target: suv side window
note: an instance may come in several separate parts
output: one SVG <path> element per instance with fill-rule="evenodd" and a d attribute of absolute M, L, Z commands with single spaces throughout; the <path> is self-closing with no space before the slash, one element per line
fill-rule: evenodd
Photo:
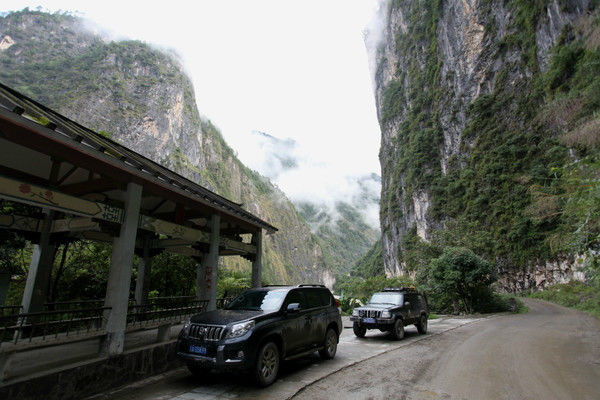
<path fill-rule="evenodd" d="M 403 301 L 411 303 L 410 304 L 410 308 L 413 309 L 417 306 L 417 296 L 416 296 L 412 293 L 405 293 L 404 296 L 405 300 Z"/>
<path fill-rule="evenodd" d="M 288 293 L 288 294 L 286 299 L 284 303 L 284 308 L 282 309 L 286 310 L 289 304 L 295 303 L 299 303 L 300 307 L 300 309 L 304 309 L 308 308 L 306 302 L 304 294 L 299 290 L 293 290 Z"/>
<path fill-rule="evenodd" d="M 323 306 L 330 306 L 331 304 L 331 297 L 332 297 L 329 291 L 327 290 L 320 289 L 318 292 L 319 293 L 320 301 L 320 305 Z"/>
<path fill-rule="evenodd" d="M 415 300 L 417 305 L 418 305 L 419 309 L 424 307 L 424 302 L 422 297 L 423 296 L 419 294 L 417 295 Z"/>
<path fill-rule="evenodd" d="M 322 305 L 321 299 L 320 295 L 318 291 L 314 289 L 306 289 L 302 291 L 304 291 L 307 301 L 307 306 L 308 308 L 312 308 L 321 307 Z"/>

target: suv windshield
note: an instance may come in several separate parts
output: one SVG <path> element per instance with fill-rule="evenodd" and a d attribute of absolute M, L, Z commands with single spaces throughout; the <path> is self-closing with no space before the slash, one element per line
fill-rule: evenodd
<path fill-rule="evenodd" d="M 369 302 L 371 304 L 386 304 L 399 305 L 403 304 L 403 294 L 399 293 L 388 293 L 384 292 L 382 293 L 375 293 L 371 298 Z"/>
<path fill-rule="evenodd" d="M 285 297 L 287 290 L 253 290 L 251 291 L 246 291 L 229 303 L 225 308 L 229 310 L 243 310 L 266 311 L 272 311 L 279 310 Z"/>

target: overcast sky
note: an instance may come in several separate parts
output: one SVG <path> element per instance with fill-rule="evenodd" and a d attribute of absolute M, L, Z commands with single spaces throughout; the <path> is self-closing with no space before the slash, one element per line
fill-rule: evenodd
<path fill-rule="evenodd" d="M 260 131 L 284 140 L 291 139 L 295 143 L 294 152 L 300 161 L 294 170 L 277 176 L 273 180 L 293 199 L 321 199 L 327 202 L 346 196 L 348 178 L 380 172 L 378 157 L 380 139 L 363 31 L 375 12 L 377 0 L 321 0 L 317 1 L 253 0 L 169 1 L 165 2 L 50 0 L 46 1 L 10 1 L 0 6 L 3 10 L 41 7 L 50 11 L 63 10 L 76 11 L 110 33 L 116 39 L 131 38 L 172 49 L 179 54 L 186 70 L 193 80 L 199 111 L 221 129 L 225 138 L 245 164 L 264 173 L 265 161 L 260 149 L 261 137 L 251 132 Z"/>

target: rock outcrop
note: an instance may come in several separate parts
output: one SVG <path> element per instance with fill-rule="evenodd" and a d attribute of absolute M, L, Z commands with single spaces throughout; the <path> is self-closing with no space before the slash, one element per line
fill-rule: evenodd
<path fill-rule="evenodd" d="M 523 232 L 517 232 L 514 239 L 497 235 L 510 235 L 519 218 L 526 221 L 530 181 L 517 181 L 525 176 L 535 176 L 534 166 L 525 164 L 518 157 L 542 158 L 547 145 L 542 138 L 528 139 L 532 113 L 525 115 L 524 107 L 543 107 L 543 95 L 536 92 L 535 84 L 548 69 L 553 47 L 564 37 L 566 29 L 593 12 L 593 5 L 586 0 L 532 2 L 522 1 L 511 2 L 474 0 L 446 1 L 393 0 L 381 3 L 380 16 L 382 37 L 376 48 L 375 94 L 382 134 L 380 156 L 382 171 L 381 224 L 386 275 L 399 275 L 411 269 L 402 255 L 408 250 L 404 243 L 415 233 L 422 241 L 470 245 L 498 263 L 505 288 L 534 287 L 575 277 L 573 265 L 562 261 L 527 253 Z M 504 160 L 509 166 L 496 165 L 484 160 L 495 148 L 483 149 L 493 141 L 488 134 L 516 141 L 514 146 L 523 146 L 524 151 L 514 148 L 515 154 L 506 154 Z M 498 191 L 499 187 L 486 188 L 486 184 L 507 186 L 503 193 L 514 205 L 507 218 L 485 191 Z M 495 244 L 512 240 L 518 241 L 525 255 L 517 259 L 508 253 L 510 243 Z M 457 224 L 474 237 L 477 230 L 483 232 L 478 237 L 486 244 L 466 243 L 468 235 L 452 227 Z M 493 126 L 488 122 L 504 114 L 504 124 Z M 477 207 L 486 215 L 474 217 Z M 448 236 L 463 236 L 462 241 Z M 527 146 L 539 146 L 536 152 Z"/>

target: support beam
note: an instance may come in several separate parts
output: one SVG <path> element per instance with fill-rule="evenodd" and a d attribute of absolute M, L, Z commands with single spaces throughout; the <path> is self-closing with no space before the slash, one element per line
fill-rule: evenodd
<path fill-rule="evenodd" d="M 47 211 L 43 223 L 40 238 L 40 243 L 35 245 L 33 251 L 29 270 L 22 300 L 22 312 L 27 313 L 42 311 L 42 307 L 46 301 L 47 290 L 55 255 L 55 245 L 50 242 L 51 231 L 54 213 L 53 211 Z"/>
<path fill-rule="evenodd" d="M 207 311 L 216 310 L 217 282 L 219 242 L 220 216 L 217 214 L 213 214 L 211 218 L 210 225 L 211 230 L 210 235 L 209 252 L 203 259 L 204 278 L 205 296 L 204 300 L 208 300 Z"/>
<path fill-rule="evenodd" d="M 143 239 L 143 252 L 138 265 L 136 282 L 135 295 L 135 301 L 136 305 L 141 305 L 146 304 L 148 296 L 152 264 L 152 258 L 150 254 L 150 247 L 151 241 L 150 237 L 146 236 Z"/>
<path fill-rule="evenodd" d="M 0 307 L 4 306 L 6 301 L 7 296 L 10 283 L 11 276 L 11 272 L 0 272 Z"/>
<path fill-rule="evenodd" d="M 107 335 L 101 344 L 100 354 L 109 356 L 121 354 L 123 351 L 127 317 L 129 293 L 132 271 L 132 265 L 135 247 L 142 192 L 142 186 L 130 182 L 127 186 L 124 217 L 119 236 L 114 241 L 106 295 L 104 305 L 111 308 L 106 326 Z"/>
<path fill-rule="evenodd" d="M 196 271 L 196 300 L 203 300 L 207 298 L 205 284 L 205 278 L 204 259 L 206 256 L 206 254 L 202 254 L 204 255 L 193 257 L 193 259 L 197 262 Z"/>
<path fill-rule="evenodd" d="M 262 229 L 252 235 L 252 243 L 256 248 L 256 252 L 255 257 L 252 264 L 252 288 L 260 288 L 262 285 L 261 281 L 262 275 L 262 254 L 263 234 Z"/>

